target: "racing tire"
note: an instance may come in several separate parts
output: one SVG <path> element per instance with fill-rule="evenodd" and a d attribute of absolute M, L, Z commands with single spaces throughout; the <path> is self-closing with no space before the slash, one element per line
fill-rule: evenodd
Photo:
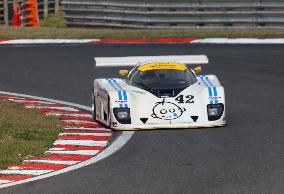
<path fill-rule="evenodd" d="M 93 93 L 93 97 L 92 108 L 92 113 L 93 121 L 96 121 L 96 106 L 95 97 Z"/>

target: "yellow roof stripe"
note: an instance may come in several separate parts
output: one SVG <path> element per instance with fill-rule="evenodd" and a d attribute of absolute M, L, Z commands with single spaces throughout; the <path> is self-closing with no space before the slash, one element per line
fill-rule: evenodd
<path fill-rule="evenodd" d="M 178 63 L 174 62 L 154 62 L 150 63 L 144 64 L 138 67 L 138 70 L 143 72 L 144 71 L 153 70 L 170 69 L 179 70 L 183 71 L 187 69 L 187 67 L 183 64 Z"/>

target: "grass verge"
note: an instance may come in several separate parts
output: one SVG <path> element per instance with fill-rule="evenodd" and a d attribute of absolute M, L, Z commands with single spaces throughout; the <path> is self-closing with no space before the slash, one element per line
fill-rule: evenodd
<path fill-rule="evenodd" d="M 0 101 L 0 165 L 0 169 L 5 169 L 8 165 L 21 163 L 25 159 L 35 156 L 43 154 L 52 144 L 60 132 L 64 128 L 61 122 L 56 118 L 52 116 L 47 116 L 32 109 L 25 109 L 22 105 L 10 102 L 4 101 Z"/>
<path fill-rule="evenodd" d="M 36 39 L 40 38 L 45 39 L 80 39 L 84 38 L 88 39 L 101 38 L 150 38 L 173 37 L 184 37 L 207 38 L 284 38 L 284 30 L 268 30 L 262 29 L 236 30 L 228 30 L 230 29 L 222 30 L 197 30 L 199 29 L 191 30 L 161 30 L 155 29 L 151 30 L 143 29 L 126 29 L 104 28 L 92 28 L 94 29 L 86 28 L 48 27 L 39 27 L 35 28 L 27 27 L 14 27 L 0 26 L 0 38 L 17 39 Z"/>

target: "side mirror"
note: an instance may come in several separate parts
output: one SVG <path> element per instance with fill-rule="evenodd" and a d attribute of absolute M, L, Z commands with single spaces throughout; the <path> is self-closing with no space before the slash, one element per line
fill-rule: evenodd
<path fill-rule="evenodd" d="M 198 66 L 193 69 L 194 70 L 196 74 L 201 72 L 202 70 L 201 66 Z"/>
<path fill-rule="evenodd" d="M 124 76 L 128 75 L 129 71 L 127 70 L 119 70 L 119 74 L 123 76 Z"/>

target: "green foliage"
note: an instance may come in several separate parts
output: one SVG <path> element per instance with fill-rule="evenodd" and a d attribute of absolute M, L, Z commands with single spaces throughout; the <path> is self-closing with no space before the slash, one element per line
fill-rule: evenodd
<path fill-rule="evenodd" d="M 58 12 L 58 13 L 54 15 L 50 15 L 46 18 L 40 21 L 40 26 L 43 27 L 61 28 L 63 28 L 65 27 L 64 21 L 63 12 Z"/>
<path fill-rule="evenodd" d="M 141 29 L 127 29 L 105 28 L 79 28 L 57 27 L 63 25 L 59 21 L 57 26 L 56 22 L 52 23 L 50 18 L 46 20 L 50 21 L 45 23 L 50 23 L 52 24 L 48 25 L 43 22 L 41 26 L 48 26 L 50 27 L 14 27 L 0 26 L 0 38 L 19 39 L 38 39 L 36 38 L 45 39 L 80 39 L 85 38 L 89 39 L 104 38 L 150 38 L 173 37 L 184 37 L 207 38 L 284 38 L 284 30 L 259 29 L 239 30 L 215 30 L 209 29 L 178 30 Z M 53 27 L 50 26 L 54 25 Z"/>

